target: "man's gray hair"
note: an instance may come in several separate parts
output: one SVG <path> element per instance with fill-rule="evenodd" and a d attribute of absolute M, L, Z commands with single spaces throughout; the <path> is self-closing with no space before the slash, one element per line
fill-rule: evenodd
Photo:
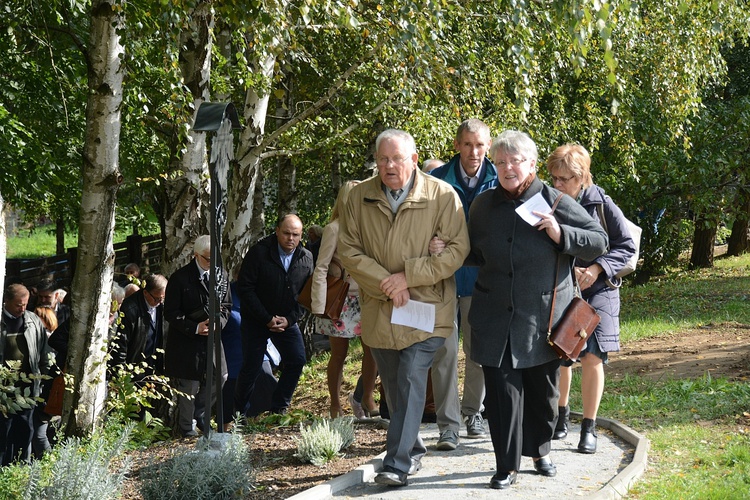
<path fill-rule="evenodd" d="M 491 135 L 489 126 L 481 120 L 474 118 L 463 121 L 460 125 L 457 130 L 456 136 L 455 140 L 460 141 L 463 133 L 466 132 L 480 134 L 487 138 L 489 140 Z"/>
<path fill-rule="evenodd" d="M 193 249 L 195 254 L 203 254 L 210 249 L 211 240 L 210 239 L 210 235 L 200 235 L 195 241 Z"/>
<path fill-rule="evenodd" d="M 376 152 L 378 152 L 381 141 L 386 140 L 398 140 L 403 141 L 406 145 L 408 150 L 408 154 L 413 154 L 417 152 L 416 143 L 412 135 L 405 131 L 397 129 L 387 129 L 379 134 L 376 140 L 375 147 Z"/>

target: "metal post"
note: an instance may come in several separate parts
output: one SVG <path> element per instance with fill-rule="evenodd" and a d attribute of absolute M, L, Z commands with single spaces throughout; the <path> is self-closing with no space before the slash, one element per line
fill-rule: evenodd
<path fill-rule="evenodd" d="M 236 112 L 232 104 L 220 104 L 204 102 L 199 109 L 194 126 L 194 131 L 211 130 L 218 131 L 211 144 L 211 156 L 209 164 L 210 184 L 211 193 L 210 198 L 210 236 L 211 240 L 210 251 L 211 265 L 209 273 L 209 332 L 207 340 L 206 387 L 206 400 L 207 410 L 204 415 L 204 429 L 207 438 L 210 438 L 211 403 L 214 389 L 216 393 L 216 416 L 218 433 L 223 433 L 222 363 L 221 324 L 221 302 L 229 286 L 228 280 L 223 280 L 221 249 L 223 228 L 226 221 L 226 209 L 225 196 L 230 162 L 233 158 L 233 140 L 232 129 L 240 127 Z"/>

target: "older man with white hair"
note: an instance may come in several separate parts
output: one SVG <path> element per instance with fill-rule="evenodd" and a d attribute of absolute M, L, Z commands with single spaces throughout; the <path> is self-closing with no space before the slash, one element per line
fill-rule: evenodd
<path fill-rule="evenodd" d="M 172 274 L 167 285 L 164 301 L 164 316 L 169 324 L 169 334 L 167 338 L 165 350 L 165 370 L 167 375 L 172 378 L 178 390 L 186 395 L 178 396 L 178 415 L 177 419 L 180 432 L 186 437 L 197 436 L 194 419 L 202 429 L 207 403 L 210 411 L 210 404 L 206 400 L 207 389 L 205 382 L 207 363 L 207 337 L 209 333 L 209 280 L 211 261 L 209 235 L 202 235 L 197 238 L 194 245 L 194 257 L 189 263 Z M 228 320 L 232 305 L 227 272 L 223 272 L 215 277 L 223 293 L 220 306 L 222 329 Z M 225 366 L 221 368 L 225 376 Z M 194 400 L 186 396 L 195 396 Z"/>
<path fill-rule="evenodd" d="M 354 187 L 341 217 L 339 252 L 344 266 L 360 286 L 362 317 L 362 341 L 370 347 L 377 363 L 391 416 L 382 471 L 376 477 L 376 483 L 401 487 L 408 483 L 407 475 L 419 471 L 426 449 L 418 433 L 426 396 L 427 373 L 436 352 L 453 332 L 456 301 L 455 272 L 462 264 L 469 251 L 468 233 L 462 205 L 454 189 L 446 183 L 422 172 L 418 167 L 418 155 L 413 137 L 405 131 L 390 129 L 381 133 L 376 140 L 376 161 L 379 175 Z M 434 324 L 420 328 L 392 323 L 393 309 L 405 307 L 412 299 L 434 307 Z M 439 236 L 447 245 L 440 255 L 431 255 L 428 248 L 432 236 Z"/>

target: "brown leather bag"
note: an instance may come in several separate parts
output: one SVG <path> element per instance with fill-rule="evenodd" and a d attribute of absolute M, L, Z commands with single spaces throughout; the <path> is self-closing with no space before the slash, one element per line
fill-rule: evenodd
<path fill-rule="evenodd" d="M 51 387 L 44 410 L 44 412 L 51 416 L 62 415 L 63 400 L 65 389 L 64 375 L 62 374 L 55 377 L 52 381 Z"/>
<path fill-rule="evenodd" d="M 327 276 L 327 290 L 325 307 L 322 316 L 328 319 L 334 320 L 339 319 L 347 296 L 350 284 L 346 281 L 344 269 L 340 268 L 340 277 L 329 274 Z M 311 297 L 313 277 L 310 276 L 301 290 L 297 300 L 306 310 L 311 311 L 312 297 Z"/>
<path fill-rule="evenodd" d="M 561 359 L 576 360 L 586 345 L 588 338 L 594 331 L 601 319 L 594 307 L 589 304 L 579 296 L 574 297 L 553 331 L 552 326 L 556 301 L 560 264 L 562 256 L 558 255 L 555 279 L 553 285 L 553 291 L 547 337 L 547 341 Z M 563 196 L 562 192 L 555 201 L 552 207 L 552 214 Z M 580 288 L 573 272 L 574 285 L 578 295 L 580 295 Z"/>
<path fill-rule="evenodd" d="M 563 359 L 576 360 L 585 346 L 589 336 L 592 335 L 601 318 L 593 307 L 580 297 L 574 297 L 564 314 L 552 332 L 548 331 L 548 343 L 557 353 L 559 357 Z M 554 297 L 556 291 L 553 295 L 553 312 L 554 310 Z"/>

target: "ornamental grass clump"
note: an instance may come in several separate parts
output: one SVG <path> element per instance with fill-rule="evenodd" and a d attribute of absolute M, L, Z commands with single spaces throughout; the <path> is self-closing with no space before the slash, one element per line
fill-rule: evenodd
<path fill-rule="evenodd" d="M 349 447 L 354 441 L 354 419 L 350 417 L 340 417 L 332 420 L 326 419 L 315 422 L 307 427 L 300 425 L 300 436 L 297 440 L 297 452 L 295 456 L 306 462 L 310 462 L 314 465 L 321 466 L 330 461 L 342 456 L 341 450 Z"/>

